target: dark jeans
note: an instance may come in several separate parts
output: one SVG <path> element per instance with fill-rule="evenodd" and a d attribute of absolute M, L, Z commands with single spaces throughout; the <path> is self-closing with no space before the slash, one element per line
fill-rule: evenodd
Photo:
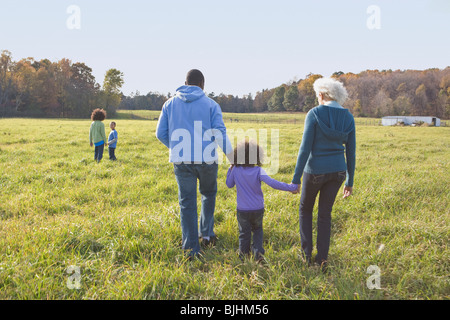
<path fill-rule="evenodd" d="M 98 162 L 100 162 L 103 157 L 104 148 L 104 144 L 103 144 L 99 146 L 95 146 L 95 150 L 94 159 Z"/>
<path fill-rule="evenodd" d="M 109 147 L 109 159 L 112 160 L 117 160 L 115 156 L 115 148 L 113 148 Z"/>
<path fill-rule="evenodd" d="M 237 211 L 237 217 L 239 229 L 239 250 L 241 255 L 248 255 L 252 251 L 256 259 L 261 258 L 261 255 L 264 255 L 265 251 L 263 248 L 263 221 L 264 209 L 253 211 L 246 212 Z M 253 233 L 253 245 L 251 245 L 252 235 Z"/>
<path fill-rule="evenodd" d="M 313 245 L 312 236 L 312 214 L 317 194 L 320 192 L 318 208 L 317 231 L 317 253 L 315 261 L 319 263 L 327 260 L 330 242 L 331 226 L 331 214 L 333 205 L 338 191 L 346 178 L 346 171 L 323 174 L 319 174 L 315 175 L 304 172 L 303 174 L 302 189 L 299 212 L 301 244 L 303 253 L 307 259 L 311 259 Z"/>
<path fill-rule="evenodd" d="M 187 251 L 190 256 L 200 252 L 199 237 L 215 237 L 213 229 L 214 225 L 214 216 L 217 188 L 217 183 L 218 163 L 209 164 L 203 163 L 201 164 L 174 164 L 174 171 L 178 186 L 178 192 L 182 233 L 182 248 Z M 199 182 L 199 191 L 201 195 L 201 205 L 200 232 L 198 232 L 197 193 L 197 179 Z"/>

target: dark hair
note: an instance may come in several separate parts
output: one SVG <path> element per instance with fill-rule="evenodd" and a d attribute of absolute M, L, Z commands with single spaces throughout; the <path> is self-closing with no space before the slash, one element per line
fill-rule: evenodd
<path fill-rule="evenodd" d="M 202 72 L 196 69 L 192 69 L 187 73 L 186 80 L 186 84 L 189 85 L 194 85 L 199 86 L 203 85 L 205 80 L 203 75 Z"/>
<path fill-rule="evenodd" d="M 94 121 L 103 121 L 106 117 L 106 111 L 103 109 L 98 108 L 94 110 L 93 111 L 91 115 L 91 120 Z"/>
<path fill-rule="evenodd" d="M 244 141 L 240 142 L 234 150 L 233 165 L 246 167 L 261 166 L 263 161 L 264 156 L 264 152 L 262 148 L 258 144 L 252 140 L 245 139 Z M 256 160 L 255 157 L 255 151 L 256 153 Z"/>

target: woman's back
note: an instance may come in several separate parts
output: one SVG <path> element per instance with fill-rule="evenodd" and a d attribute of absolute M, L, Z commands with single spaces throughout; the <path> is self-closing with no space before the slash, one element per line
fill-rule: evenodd
<path fill-rule="evenodd" d="M 353 177 L 355 157 L 355 127 L 353 115 L 334 101 L 326 105 L 320 105 L 309 111 L 305 120 L 305 127 L 294 177 L 293 182 L 298 184 L 303 171 L 312 174 L 322 174 L 343 171 L 349 171 L 348 182 L 353 183 Z"/>

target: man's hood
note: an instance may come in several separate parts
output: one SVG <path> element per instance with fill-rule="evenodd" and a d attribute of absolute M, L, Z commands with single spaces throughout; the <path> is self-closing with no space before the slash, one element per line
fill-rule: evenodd
<path fill-rule="evenodd" d="M 204 91 L 199 87 L 197 86 L 193 86 L 185 85 L 180 87 L 179 87 L 176 92 L 176 97 L 180 98 L 182 101 L 190 103 L 199 99 L 205 95 Z"/>

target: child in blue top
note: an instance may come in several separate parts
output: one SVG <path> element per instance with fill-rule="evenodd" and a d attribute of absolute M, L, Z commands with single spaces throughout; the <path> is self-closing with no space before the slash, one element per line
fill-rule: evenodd
<path fill-rule="evenodd" d="M 114 161 L 118 159 L 116 158 L 115 154 L 115 150 L 117 145 L 118 138 L 118 134 L 116 130 L 115 131 L 116 124 L 114 121 L 110 123 L 110 125 L 111 131 L 108 138 L 109 153 L 110 159 Z"/>
<path fill-rule="evenodd" d="M 239 248 L 241 260 L 245 256 L 250 254 L 252 233 L 253 233 L 253 253 L 257 261 L 261 261 L 265 252 L 263 245 L 263 229 L 264 199 L 261 184 L 262 181 L 271 187 L 275 189 L 297 193 L 298 185 L 280 182 L 268 176 L 264 169 L 260 167 L 263 154 L 263 150 L 256 143 L 246 140 L 238 145 L 234 151 L 234 164 L 231 165 L 227 173 L 226 184 L 229 188 L 236 186 L 237 194 L 237 217 L 239 228 Z M 251 159 L 251 153 L 256 154 L 255 159 Z M 245 161 L 243 156 L 241 161 L 240 155 L 245 155 Z"/>

